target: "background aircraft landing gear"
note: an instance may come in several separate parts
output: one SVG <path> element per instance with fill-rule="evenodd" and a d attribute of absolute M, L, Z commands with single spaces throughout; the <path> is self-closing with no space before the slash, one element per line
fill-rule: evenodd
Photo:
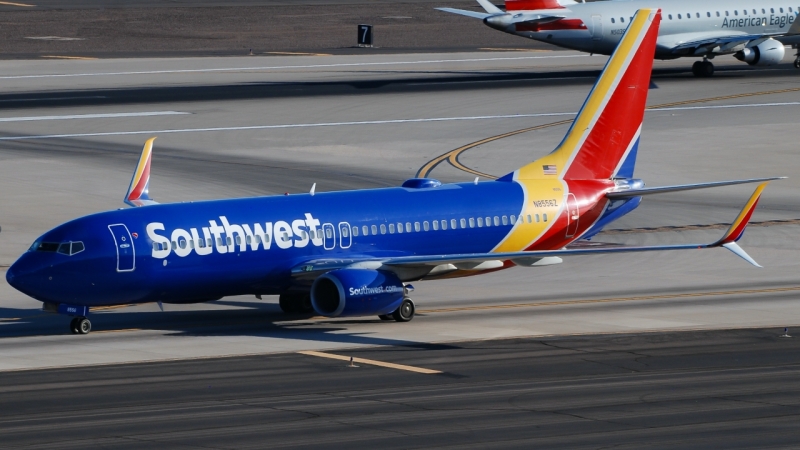
<path fill-rule="evenodd" d="M 695 62 L 692 67 L 692 73 L 697 77 L 709 77 L 713 76 L 715 69 L 713 63 L 704 58 L 704 60 Z"/>
<path fill-rule="evenodd" d="M 798 69 L 800 69 L 800 57 L 799 57 L 795 59 L 794 63 L 794 67 Z"/>
<path fill-rule="evenodd" d="M 398 322 L 408 322 L 412 320 L 414 316 L 415 312 L 415 306 L 413 302 L 410 298 L 406 297 L 403 301 L 398 309 L 391 314 L 394 320 Z"/>
<path fill-rule="evenodd" d="M 72 319 L 70 326 L 71 332 L 74 334 L 88 334 L 91 330 L 91 322 L 85 317 L 77 317 Z"/>
<path fill-rule="evenodd" d="M 309 294 L 281 294 L 279 298 L 279 305 L 282 311 L 289 314 L 305 314 L 313 312 L 310 296 Z"/>

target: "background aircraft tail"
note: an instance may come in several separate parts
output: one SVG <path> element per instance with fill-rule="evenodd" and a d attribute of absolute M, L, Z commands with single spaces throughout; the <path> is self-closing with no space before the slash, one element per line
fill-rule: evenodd
<path fill-rule="evenodd" d="M 610 58 L 599 78 L 563 140 L 552 153 L 517 170 L 514 175 L 519 179 L 603 179 L 632 177 L 646 103 L 661 15 L 660 10 L 652 9 L 642 9 L 637 12 L 617 48 Z"/>
<path fill-rule="evenodd" d="M 578 3 L 571 0 L 505 0 L 505 6 L 507 11 L 513 11 L 524 10 L 528 11 L 546 9 L 563 9 L 567 5 Z"/>

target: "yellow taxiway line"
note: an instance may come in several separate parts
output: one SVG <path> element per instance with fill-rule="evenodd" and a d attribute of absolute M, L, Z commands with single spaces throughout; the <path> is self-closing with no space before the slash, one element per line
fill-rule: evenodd
<path fill-rule="evenodd" d="M 355 364 L 363 364 L 377 366 L 381 367 L 407 371 L 424 374 L 439 374 L 443 372 L 441 371 L 423 368 L 386 362 L 354 357 L 352 361 Z M 352 357 L 315 351 L 301 351 L 296 353 L 305 355 L 350 362 Z"/>

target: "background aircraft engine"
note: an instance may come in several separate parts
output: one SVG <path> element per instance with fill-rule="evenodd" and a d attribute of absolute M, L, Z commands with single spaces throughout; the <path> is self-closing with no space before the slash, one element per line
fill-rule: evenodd
<path fill-rule="evenodd" d="M 404 298 L 404 285 L 392 272 L 364 269 L 339 269 L 327 273 L 317 278 L 314 282 L 311 289 L 311 301 L 315 312 L 323 316 L 332 317 L 365 316 L 389 314 L 397 310 Z"/>
<path fill-rule="evenodd" d="M 785 48 L 782 43 L 770 38 L 759 44 L 750 48 L 746 48 L 734 54 L 734 57 L 750 65 L 767 66 L 779 64 L 783 59 L 785 55 Z"/>

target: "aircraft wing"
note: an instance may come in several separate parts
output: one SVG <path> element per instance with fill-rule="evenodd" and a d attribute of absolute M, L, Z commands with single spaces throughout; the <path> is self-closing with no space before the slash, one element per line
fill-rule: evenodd
<path fill-rule="evenodd" d="M 473 18 L 482 19 L 480 20 L 484 19 L 492 15 L 487 13 L 482 13 L 475 11 L 457 9 L 453 8 L 443 7 L 435 8 L 440 11 L 461 15 Z"/>
<path fill-rule="evenodd" d="M 720 31 L 711 33 L 689 33 L 669 35 L 660 37 L 657 46 L 669 48 L 672 52 L 677 53 L 701 47 L 722 47 L 731 49 L 741 44 L 745 44 L 751 41 L 768 37 L 780 35 L 782 33 L 749 34 L 724 32 Z"/>
<path fill-rule="evenodd" d="M 724 181 L 705 183 L 701 183 L 647 188 L 631 189 L 606 193 L 606 197 L 613 200 L 648 195 L 684 191 L 734 185 L 769 181 L 786 178 L 784 177 L 773 177 L 769 178 L 764 178 Z"/>
<path fill-rule="evenodd" d="M 419 279 L 439 267 L 448 266 L 455 270 L 489 270 L 503 267 L 505 261 L 510 261 L 518 265 L 525 266 L 549 265 L 561 262 L 561 258 L 582 255 L 587 255 L 699 249 L 722 247 L 726 248 L 756 267 L 762 267 L 735 243 L 741 238 L 762 193 L 768 182 L 764 182 L 758 186 L 740 213 L 722 237 L 713 243 L 689 244 L 654 246 L 585 246 L 552 250 L 511 252 L 432 255 L 390 256 L 381 257 L 367 256 L 342 259 L 317 259 L 304 262 L 292 269 L 293 280 L 300 282 L 312 280 L 323 273 L 344 268 L 383 270 L 398 273 L 401 279 Z"/>

